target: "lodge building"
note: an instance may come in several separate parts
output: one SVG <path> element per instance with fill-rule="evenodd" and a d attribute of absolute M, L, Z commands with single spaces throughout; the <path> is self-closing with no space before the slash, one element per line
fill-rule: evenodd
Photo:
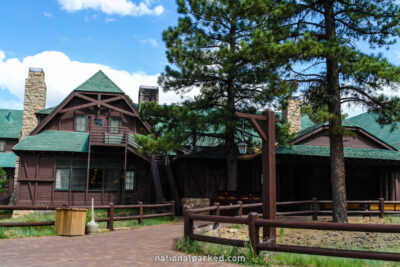
<path fill-rule="evenodd" d="M 5 193 L 1 194 L 0 202 L 4 204 L 10 201 L 22 205 L 87 205 L 92 197 L 96 204 L 116 203 L 157 202 L 168 200 L 195 205 L 204 205 L 217 201 L 226 204 L 241 200 L 245 202 L 259 202 L 262 183 L 261 152 L 256 148 L 252 149 L 245 155 L 239 155 L 239 176 L 237 190 L 227 191 L 226 165 L 224 147 L 211 141 L 202 143 L 196 151 L 186 151 L 167 156 L 140 154 L 134 138 L 135 134 L 147 134 L 152 127 L 140 118 L 138 110 L 140 103 L 151 101 L 158 103 L 158 87 L 144 86 L 139 87 L 139 104 L 134 104 L 126 94 L 100 70 L 75 89 L 56 107 L 46 108 L 46 91 L 45 76 L 42 69 L 30 68 L 25 87 L 24 110 L 0 110 L 0 165 L 6 172 L 9 180 Z M 383 197 L 388 200 L 400 200 L 400 130 L 391 131 L 390 126 L 380 126 L 376 121 L 376 114 L 364 113 L 343 121 L 343 125 L 355 135 L 345 139 L 346 177 L 348 200 L 368 200 Z M 329 143 L 326 124 L 315 124 L 306 116 L 300 114 L 300 102 L 294 99 L 289 102 L 288 110 L 276 115 L 291 124 L 291 131 L 297 134 L 288 146 L 276 147 L 277 167 L 277 201 L 310 199 L 314 197 L 327 200 L 331 199 L 329 172 Z"/>

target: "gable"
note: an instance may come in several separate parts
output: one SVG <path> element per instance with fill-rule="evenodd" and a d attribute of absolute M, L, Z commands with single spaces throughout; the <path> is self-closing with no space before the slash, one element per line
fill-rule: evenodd
<path fill-rule="evenodd" d="M 360 128 L 356 127 L 345 127 L 356 135 L 356 137 L 351 137 L 349 136 L 343 137 L 344 147 L 351 148 L 359 148 L 378 149 L 397 150 L 393 148 L 393 147 L 372 135 Z M 324 125 L 314 129 L 308 133 L 293 140 L 291 144 L 301 145 L 316 146 L 329 146 L 329 137 L 327 131 L 328 126 Z"/>

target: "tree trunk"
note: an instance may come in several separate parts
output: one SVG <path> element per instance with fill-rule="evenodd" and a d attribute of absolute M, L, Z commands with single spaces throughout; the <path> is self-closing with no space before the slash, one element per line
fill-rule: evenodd
<path fill-rule="evenodd" d="M 228 77 L 227 88 L 227 108 L 229 116 L 226 126 L 226 133 L 227 171 L 227 191 L 237 191 L 238 187 L 238 169 L 237 152 L 237 148 L 235 142 L 236 121 L 235 116 L 236 109 L 235 106 L 235 93 L 234 82 L 235 72 L 236 71 L 232 70 Z M 232 19 L 229 37 L 229 48 L 231 53 L 234 54 L 236 49 L 236 20 Z"/>
<path fill-rule="evenodd" d="M 333 212 L 333 222 L 348 223 L 347 212 L 346 187 L 345 184 L 345 166 L 343 142 L 343 138 L 340 129 L 342 125 L 340 96 L 339 79 L 339 70 L 338 63 L 334 56 L 328 56 L 326 60 L 327 74 L 326 79 L 327 85 L 327 93 L 329 98 L 328 107 L 329 114 L 335 115 L 329 120 L 330 157 L 330 173 L 332 188 Z M 325 19 L 326 39 L 330 40 L 336 37 L 335 21 L 332 1 L 325 1 L 324 5 L 325 9 Z"/>
<path fill-rule="evenodd" d="M 227 190 L 230 191 L 237 191 L 238 185 L 238 165 L 236 151 L 236 146 L 234 142 L 234 138 L 227 137 L 229 138 L 226 140 L 227 158 Z"/>

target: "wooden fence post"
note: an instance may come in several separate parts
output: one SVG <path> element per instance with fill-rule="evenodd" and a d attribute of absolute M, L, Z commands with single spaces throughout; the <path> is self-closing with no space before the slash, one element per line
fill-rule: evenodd
<path fill-rule="evenodd" d="M 143 202 L 141 201 L 138 202 L 139 206 L 139 217 L 138 222 L 139 224 L 143 224 Z"/>
<path fill-rule="evenodd" d="M 379 212 L 380 210 L 379 216 L 380 218 L 384 218 L 384 212 L 385 214 L 384 207 L 384 198 L 379 198 Z"/>
<path fill-rule="evenodd" d="M 107 228 L 111 231 L 115 230 L 114 229 L 113 225 L 114 217 L 114 204 L 112 203 L 109 204 L 108 213 L 108 219 L 109 219 L 107 223 Z"/>
<path fill-rule="evenodd" d="M 172 216 L 171 214 L 170 220 L 173 221 L 175 217 L 175 201 L 171 201 L 171 210 Z"/>
<path fill-rule="evenodd" d="M 193 211 L 190 209 L 185 209 L 184 216 L 184 237 L 189 240 L 192 234 L 193 228 L 193 221 L 191 218 L 192 213 L 193 215 Z"/>
<path fill-rule="evenodd" d="M 214 206 L 216 206 L 215 216 L 216 214 L 216 216 L 220 216 L 220 203 L 216 202 L 215 201 Z M 214 222 L 213 229 L 217 229 L 219 227 L 219 223 L 216 222 L 215 224 Z"/>
<path fill-rule="evenodd" d="M 313 213 L 312 217 L 313 221 L 317 221 L 318 219 L 318 209 L 319 209 L 318 205 L 317 198 L 313 197 L 315 198 L 312 198 L 313 204 L 312 202 Z"/>
<path fill-rule="evenodd" d="M 258 254 L 257 244 L 259 243 L 259 230 L 257 226 L 256 227 L 256 222 L 258 218 L 258 216 L 257 212 L 250 212 L 248 215 L 248 224 L 249 238 L 251 246 L 253 250 L 255 256 L 259 255 Z"/>
<path fill-rule="evenodd" d="M 237 204 L 241 206 L 239 207 L 238 212 L 238 216 L 241 217 L 242 217 L 243 213 L 243 202 L 242 201 L 238 201 Z"/>

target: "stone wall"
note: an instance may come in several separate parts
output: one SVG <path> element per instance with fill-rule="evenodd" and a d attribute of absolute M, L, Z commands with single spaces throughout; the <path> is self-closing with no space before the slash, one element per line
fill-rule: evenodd
<path fill-rule="evenodd" d="M 208 198 L 184 198 L 182 199 L 183 209 L 188 208 L 196 208 L 209 207 L 210 205 L 210 199 Z"/>
<path fill-rule="evenodd" d="M 286 110 L 283 110 L 282 114 L 282 118 L 285 123 L 289 123 L 290 124 L 290 128 L 289 132 L 291 133 L 295 133 L 300 131 L 301 129 L 301 112 L 300 107 L 301 109 L 300 100 L 297 98 L 292 98 L 288 100 L 288 106 Z"/>
<path fill-rule="evenodd" d="M 155 102 L 157 105 L 159 102 L 159 88 L 156 86 L 140 86 L 139 88 L 139 92 L 138 103 L 139 105 L 143 103 L 150 102 Z"/>
<path fill-rule="evenodd" d="M 25 81 L 24 109 L 23 112 L 22 129 L 20 134 L 19 141 L 20 141 L 24 138 L 37 126 L 38 122 L 35 113 L 41 110 L 45 109 L 46 103 L 46 98 L 47 88 L 45 82 L 45 75 L 42 68 L 29 68 L 28 78 Z M 11 201 L 15 201 L 15 194 L 18 182 L 19 166 L 19 157 L 17 157 L 16 164 L 14 184 L 15 189 Z"/>

